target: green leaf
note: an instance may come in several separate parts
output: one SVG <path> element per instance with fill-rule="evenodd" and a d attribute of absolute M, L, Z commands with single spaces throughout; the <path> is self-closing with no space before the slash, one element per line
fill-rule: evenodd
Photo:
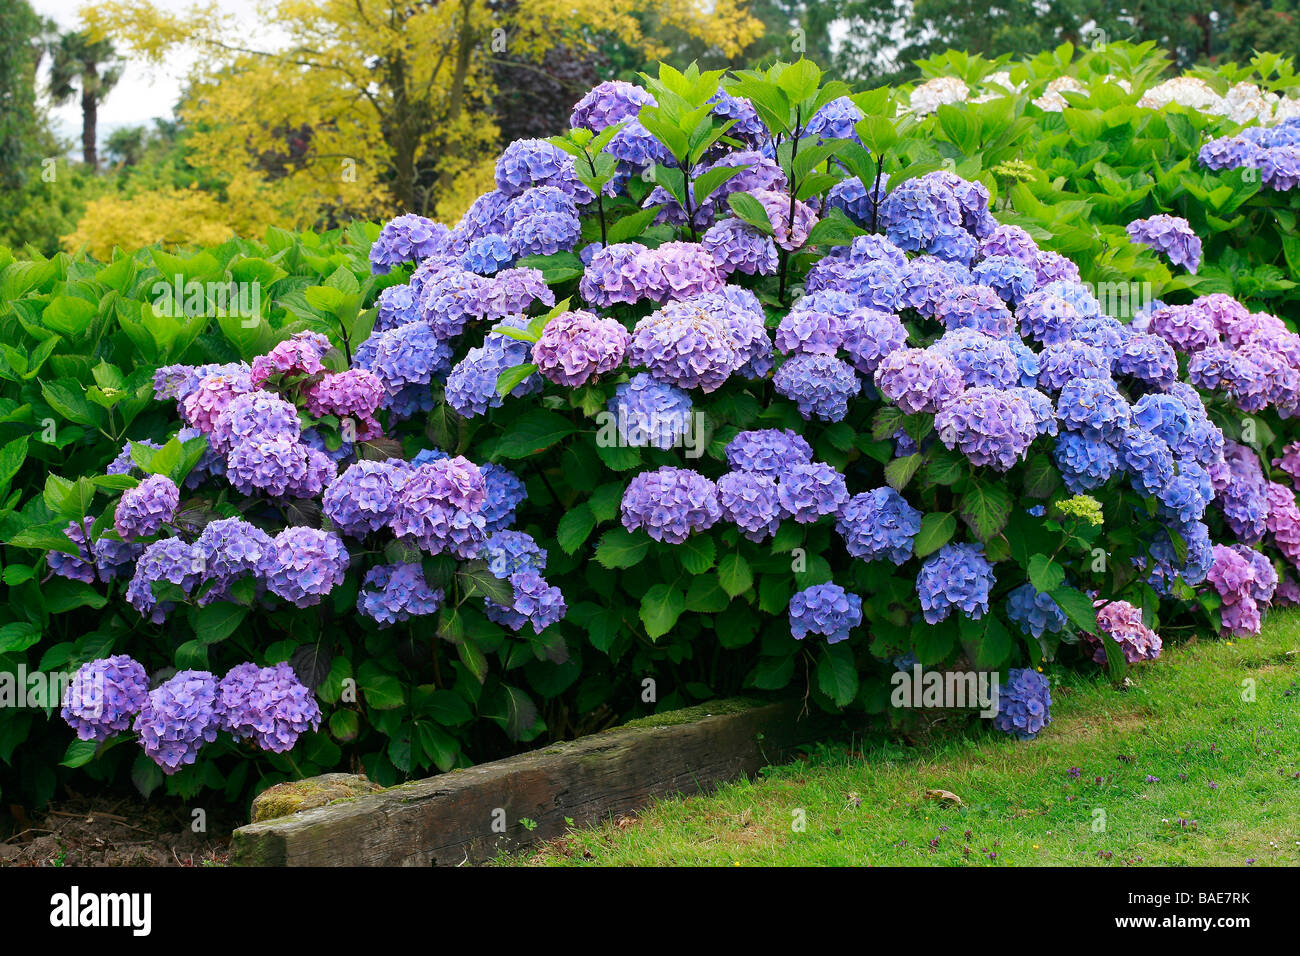
<path fill-rule="evenodd" d="M 378 710 L 389 710 L 403 706 L 405 701 L 402 684 L 394 676 L 384 673 L 376 666 L 368 667 L 363 664 L 358 674 L 358 685 L 363 694 L 366 706 Z"/>
<path fill-rule="evenodd" d="M 1027 570 L 1030 582 L 1037 591 L 1044 593 L 1050 593 L 1061 586 L 1064 582 L 1065 574 L 1063 568 L 1052 559 L 1044 554 L 1034 554 L 1030 558 Z"/>
<path fill-rule="evenodd" d="M 914 553 L 917 558 L 923 558 L 938 550 L 950 541 L 956 530 L 956 521 L 952 513 L 929 513 L 923 516 L 920 529 L 914 541 Z"/>
<path fill-rule="evenodd" d="M 514 591 L 509 581 L 497 577 L 485 561 L 471 561 L 462 565 L 456 572 L 456 578 L 463 599 L 480 596 L 499 604 L 509 606 L 514 602 Z"/>
<path fill-rule="evenodd" d="M 651 225 L 661 211 L 657 206 L 622 217 L 607 228 L 607 241 L 611 244 L 631 241 L 642 235 L 646 229 Z"/>
<path fill-rule="evenodd" d="M 80 767 L 90 762 L 94 757 L 100 746 L 99 742 L 92 740 L 87 741 L 81 740 L 74 740 L 69 743 L 66 749 L 64 757 L 60 762 L 60 766 L 72 768 Z"/>
<path fill-rule="evenodd" d="M 716 555 L 716 546 L 711 536 L 704 534 L 692 536 L 681 544 L 674 547 L 675 552 L 685 570 L 691 574 L 702 574 L 713 566 Z"/>
<path fill-rule="evenodd" d="M 543 409 L 532 409 L 524 414 L 508 427 L 505 434 L 497 445 L 496 452 L 502 456 L 515 459 L 524 458 L 542 451 L 574 433 L 577 429 L 568 420 L 553 412 Z"/>
<path fill-rule="evenodd" d="M 1003 530 L 1010 516 L 1013 503 L 1012 495 L 1003 485 L 981 482 L 973 484 L 962 497 L 960 507 L 962 517 L 978 540 L 986 541 Z"/>
<path fill-rule="evenodd" d="M 901 458 L 897 458 L 889 462 L 885 468 L 885 477 L 888 484 L 897 491 L 901 492 L 910 482 L 923 462 L 923 456 L 919 454 L 913 454 Z"/>
<path fill-rule="evenodd" d="M 722 588 L 716 574 L 702 574 L 692 578 L 685 599 L 686 609 L 699 613 L 714 614 L 725 610 L 731 599 Z"/>
<path fill-rule="evenodd" d="M 14 622 L 0 626 L 0 655 L 24 651 L 38 643 L 41 639 L 41 633 L 35 626 L 27 622 Z"/>
<path fill-rule="evenodd" d="M 718 577 L 723 590 L 731 597 L 736 597 L 749 591 L 753 586 L 753 574 L 744 557 L 737 553 L 733 553 L 724 556 L 718 563 Z"/>
<path fill-rule="evenodd" d="M 1048 592 L 1075 626 L 1089 633 L 1097 633 L 1098 629 L 1096 611 L 1091 598 L 1075 588 L 1062 586 Z"/>
<path fill-rule="evenodd" d="M 743 192 L 729 194 L 727 198 L 729 205 L 736 216 L 765 235 L 770 236 L 774 235 L 774 229 L 765 208 L 758 200 L 748 193 Z"/>
<path fill-rule="evenodd" d="M 824 646 L 819 655 L 817 670 L 818 688 L 838 706 L 843 707 L 851 703 L 858 693 L 859 681 L 856 664 L 852 652 L 845 641 Z"/>
<path fill-rule="evenodd" d="M 556 536 L 561 549 L 568 554 L 573 554 L 588 538 L 596 525 L 596 517 L 589 505 L 584 503 L 566 512 L 558 522 Z"/>
<path fill-rule="evenodd" d="M 521 258 L 516 267 L 537 269 L 542 273 L 543 279 L 549 286 L 581 277 L 585 271 L 585 266 L 576 254 L 569 252 L 561 252 L 551 255 L 534 255 Z"/>
<path fill-rule="evenodd" d="M 534 363 L 527 363 L 502 371 L 497 379 L 496 388 L 497 394 L 503 398 L 507 396 L 526 379 L 537 371 L 538 366 Z"/>
<path fill-rule="evenodd" d="M 595 554 L 596 559 L 603 567 L 611 569 L 621 569 L 635 566 L 645 557 L 650 545 L 650 539 L 642 532 L 630 532 L 622 528 L 615 528 L 605 533 L 598 544 Z"/>
<path fill-rule="evenodd" d="M 674 626 L 685 607 L 685 598 L 680 590 L 664 583 L 653 585 L 643 596 L 640 607 L 640 618 L 650 638 L 656 639 L 668 633 Z"/>
<path fill-rule="evenodd" d="M 190 617 L 196 638 L 205 645 L 210 645 L 224 640 L 236 631 L 250 610 L 241 605 L 224 601 L 220 601 L 201 607 L 195 607 L 192 611 Z"/>
<path fill-rule="evenodd" d="M 28 436 L 21 436 L 8 442 L 0 450 L 0 488 L 7 488 L 9 484 L 17 473 L 26 459 L 28 447 Z"/>

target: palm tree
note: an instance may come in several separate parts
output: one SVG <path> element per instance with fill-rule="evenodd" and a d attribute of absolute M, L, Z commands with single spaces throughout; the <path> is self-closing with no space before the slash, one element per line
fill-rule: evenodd
<path fill-rule="evenodd" d="M 84 163 L 93 169 L 98 169 L 97 138 L 97 116 L 100 103 L 121 78 L 124 65 L 109 40 L 92 40 L 85 33 L 70 32 L 59 35 L 51 45 L 50 97 L 53 102 L 60 105 L 71 102 L 79 92 L 83 117 L 82 142 Z"/>

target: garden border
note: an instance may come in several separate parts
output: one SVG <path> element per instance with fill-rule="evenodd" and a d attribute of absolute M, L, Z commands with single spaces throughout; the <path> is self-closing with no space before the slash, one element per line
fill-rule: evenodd
<path fill-rule="evenodd" d="M 788 758 L 796 748 L 826 735 L 838 722 L 828 715 L 805 714 L 803 701 L 768 702 L 731 698 L 638 720 L 613 729 L 524 754 L 455 771 L 244 826 L 232 835 L 232 863 L 249 866 L 414 866 L 477 863 L 563 834 L 570 826 L 582 826 L 642 808 L 655 798 L 704 793 Z M 494 833 L 494 820 L 506 828 Z"/>

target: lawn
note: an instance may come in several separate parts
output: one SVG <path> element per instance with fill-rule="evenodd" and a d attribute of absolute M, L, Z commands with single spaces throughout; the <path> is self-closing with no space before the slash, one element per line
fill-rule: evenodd
<path fill-rule="evenodd" d="M 660 802 L 634 817 L 576 830 L 536 851 L 498 861 L 510 865 L 1244 865 L 1300 865 L 1300 612 L 1274 612 L 1258 637 L 1234 641 L 1200 640 L 1167 650 L 1161 662 L 1133 669 L 1127 689 L 1116 688 L 1100 678 L 1067 673 L 1054 689 L 1053 723 L 1033 742 L 1020 742 L 988 729 L 924 749 L 881 738 L 822 746 L 791 765 L 768 768 L 759 780 L 731 785 L 711 795 Z M 956 796 L 960 804 L 926 795 L 940 790 Z"/>

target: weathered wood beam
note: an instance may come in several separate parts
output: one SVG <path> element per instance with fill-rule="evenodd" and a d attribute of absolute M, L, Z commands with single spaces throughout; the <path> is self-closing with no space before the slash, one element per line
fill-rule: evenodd
<path fill-rule="evenodd" d="M 823 736 L 832 726 L 825 717 L 801 716 L 801 702 L 767 703 L 730 699 L 640 720 L 618 728 L 509 758 L 455 771 L 243 827 L 234 833 L 232 855 L 235 864 L 259 866 L 327 866 L 456 865 L 480 862 L 563 834 L 570 824 L 586 825 L 643 807 L 654 798 L 703 793 L 789 758 L 794 748 Z"/>

